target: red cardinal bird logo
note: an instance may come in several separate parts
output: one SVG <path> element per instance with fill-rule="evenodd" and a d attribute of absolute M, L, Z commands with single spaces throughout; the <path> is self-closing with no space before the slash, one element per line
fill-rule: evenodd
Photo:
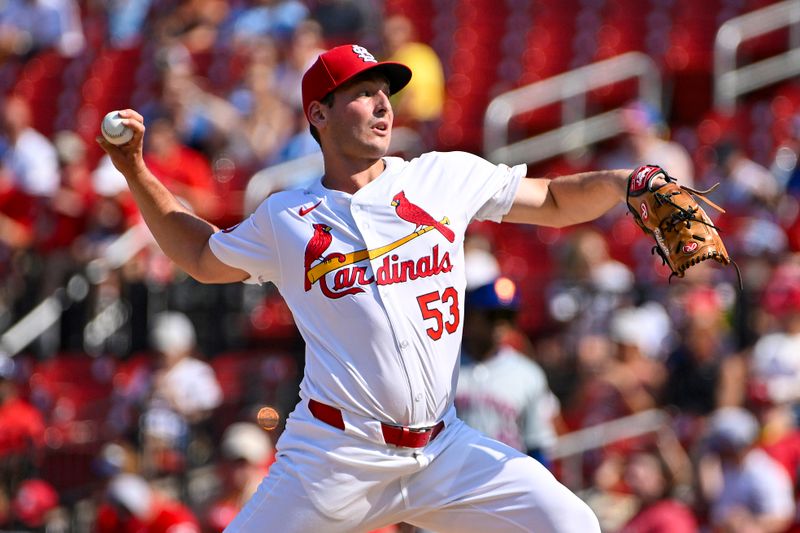
<path fill-rule="evenodd" d="M 317 260 L 322 260 L 322 256 L 332 242 L 331 227 L 324 224 L 313 223 L 314 233 L 307 245 L 305 250 L 304 263 L 306 273 L 310 270 L 311 264 Z M 305 278 L 305 291 L 309 291 L 312 285 L 307 276 Z"/>
<path fill-rule="evenodd" d="M 409 201 L 402 190 L 393 197 L 391 205 L 395 207 L 398 215 L 401 219 L 414 224 L 418 228 L 424 226 L 432 226 L 450 242 L 454 242 L 455 236 L 454 232 L 442 223 L 436 220 L 428 213 L 418 206 Z"/>

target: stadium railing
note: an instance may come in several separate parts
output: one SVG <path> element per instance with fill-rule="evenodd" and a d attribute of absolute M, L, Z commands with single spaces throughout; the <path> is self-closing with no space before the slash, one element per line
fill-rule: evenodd
<path fill-rule="evenodd" d="M 659 69 L 651 58 L 640 52 L 629 52 L 506 92 L 494 98 L 488 106 L 484 120 L 484 154 L 491 161 L 504 164 L 536 163 L 620 134 L 623 130 L 619 107 L 614 109 L 587 117 L 587 98 L 592 91 L 630 79 L 635 79 L 638 83 L 639 98 L 650 104 L 660 112 L 662 108 L 662 84 Z M 509 143 L 508 125 L 515 117 L 553 104 L 561 104 L 562 126 L 519 141 Z"/>
<path fill-rule="evenodd" d="M 731 19 L 722 24 L 716 35 L 714 47 L 714 104 L 721 111 L 733 114 L 738 97 L 761 88 L 783 81 L 800 74 L 800 0 L 788 0 Z M 737 55 L 743 44 L 785 28 L 789 28 L 786 52 L 772 55 L 751 63 L 737 67 Z"/>
<path fill-rule="evenodd" d="M 64 310 L 72 303 L 84 300 L 89 294 L 91 285 L 99 283 L 107 276 L 108 272 L 123 265 L 153 241 L 149 231 L 142 222 L 131 227 L 107 246 L 100 257 L 90 261 L 82 273 L 76 273 L 70 278 L 65 286 L 57 289 L 7 330 L 0 337 L 0 352 L 13 356 L 19 353 L 51 327 L 58 322 Z M 112 301 L 88 322 L 84 332 L 84 341 L 90 351 L 93 346 L 100 346 L 121 324 L 115 318 L 118 302 Z"/>
<path fill-rule="evenodd" d="M 550 453 L 550 459 L 560 462 L 560 481 L 572 489 L 578 491 L 584 489 L 584 457 L 587 452 L 598 450 L 610 445 L 629 439 L 645 436 L 649 434 L 656 434 L 678 440 L 670 425 L 670 417 L 665 411 L 658 409 L 651 409 L 575 431 L 560 436 L 557 440 Z"/>

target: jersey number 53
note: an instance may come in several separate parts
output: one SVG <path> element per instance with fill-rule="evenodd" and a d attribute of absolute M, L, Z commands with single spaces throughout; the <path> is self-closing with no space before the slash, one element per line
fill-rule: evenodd
<path fill-rule="evenodd" d="M 435 325 L 426 329 L 428 336 L 435 341 L 440 339 L 445 331 L 449 334 L 454 333 L 458 328 L 460 320 L 458 297 L 457 291 L 452 287 L 448 287 L 442 291 L 441 296 L 438 291 L 423 294 L 417 297 L 418 302 L 422 316 L 424 320 L 432 319 L 435 321 Z M 436 302 L 441 302 L 448 306 L 447 313 L 447 318 L 437 305 L 430 306 Z"/>

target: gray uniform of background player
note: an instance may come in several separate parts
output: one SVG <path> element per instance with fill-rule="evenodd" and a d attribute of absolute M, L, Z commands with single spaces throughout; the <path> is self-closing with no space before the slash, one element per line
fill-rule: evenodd
<path fill-rule="evenodd" d="M 555 443 L 553 419 L 558 409 L 558 401 L 550 390 L 544 372 L 537 363 L 505 342 L 504 338 L 514 331 L 514 321 L 520 305 L 520 297 L 515 282 L 505 277 L 494 277 L 489 281 L 468 289 L 465 295 L 465 324 L 461 366 L 455 401 L 459 417 L 471 426 L 485 434 L 533 457 L 547 464 L 546 451 Z M 474 263 L 475 252 L 467 254 L 468 284 L 471 267 Z"/>

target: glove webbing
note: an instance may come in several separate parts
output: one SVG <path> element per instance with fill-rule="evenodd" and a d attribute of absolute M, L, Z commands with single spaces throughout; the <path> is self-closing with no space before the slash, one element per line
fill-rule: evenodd
<path fill-rule="evenodd" d="M 698 222 L 715 229 L 720 232 L 720 228 L 715 225 L 695 216 L 697 208 L 685 208 L 676 204 L 671 197 L 682 193 L 678 191 L 667 194 L 655 191 L 654 197 L 658 203 L 662 204 L 666 203 L 677 209 L 666 223 L 665 231 L 675 231 L 677 225 L 684 222 L 689 230 L 693 221 Z M 703 195 L 714 191 L 718 187 L 718 183 L 703 192 L 679 185 L 681 189 L 700 198 L 708 205 L 723 213 L 726 211 Z M 656 245 L 651 250 L 651 254 L 658 253 L 664 266 L 668 264 L 665 252 Z M 734 260 L 730 259 L 737 273 L 740 291 L 743 290 L 743 283 L 739 267 Z M 668 284 L 674 276 L 681 277 L 683 273 L 679 274 L 673 271 L 669 276 Z M 680 251 L 684 243 L 680 240 L 676 247 L 676 254 Z M 702 236 L 692 234 L 692 237 L 700 241 L 706 241 Z M 703 260 L 695 258 L 690 262 L 690 266 L 696 264 Z M 675 178 L 668 177 L 669 181 Z"/>
<path fill-rule="evenodd" d="M 698 222 L 720 231 L 720 229 L 715 225 L 695 216 L 698 210 L 695 208 L 685 208 L 672 201 L 671 197 L 682 193 L 680 191 L 676 191 L 669 194 L 654 192 L 654 197 L 659 204 L 668 204 L 674 207 L 677 211 L 673 213 L 668 221 L 666 221 L 667 225 L 666 230 L 670 231 L 674 231 L 676 227 L 679 223 L 685 222 L 687 228 L 691 229 L 691 222 Z M 711 202 L 707 201 L 703 196 L 698 194 L 698 196 L 714 207 L 724 212 L 723 210 Z M 700 240 L 705 239 L 692 235 Z M 687 192 L 690 189 L 686 188 Z"/>

